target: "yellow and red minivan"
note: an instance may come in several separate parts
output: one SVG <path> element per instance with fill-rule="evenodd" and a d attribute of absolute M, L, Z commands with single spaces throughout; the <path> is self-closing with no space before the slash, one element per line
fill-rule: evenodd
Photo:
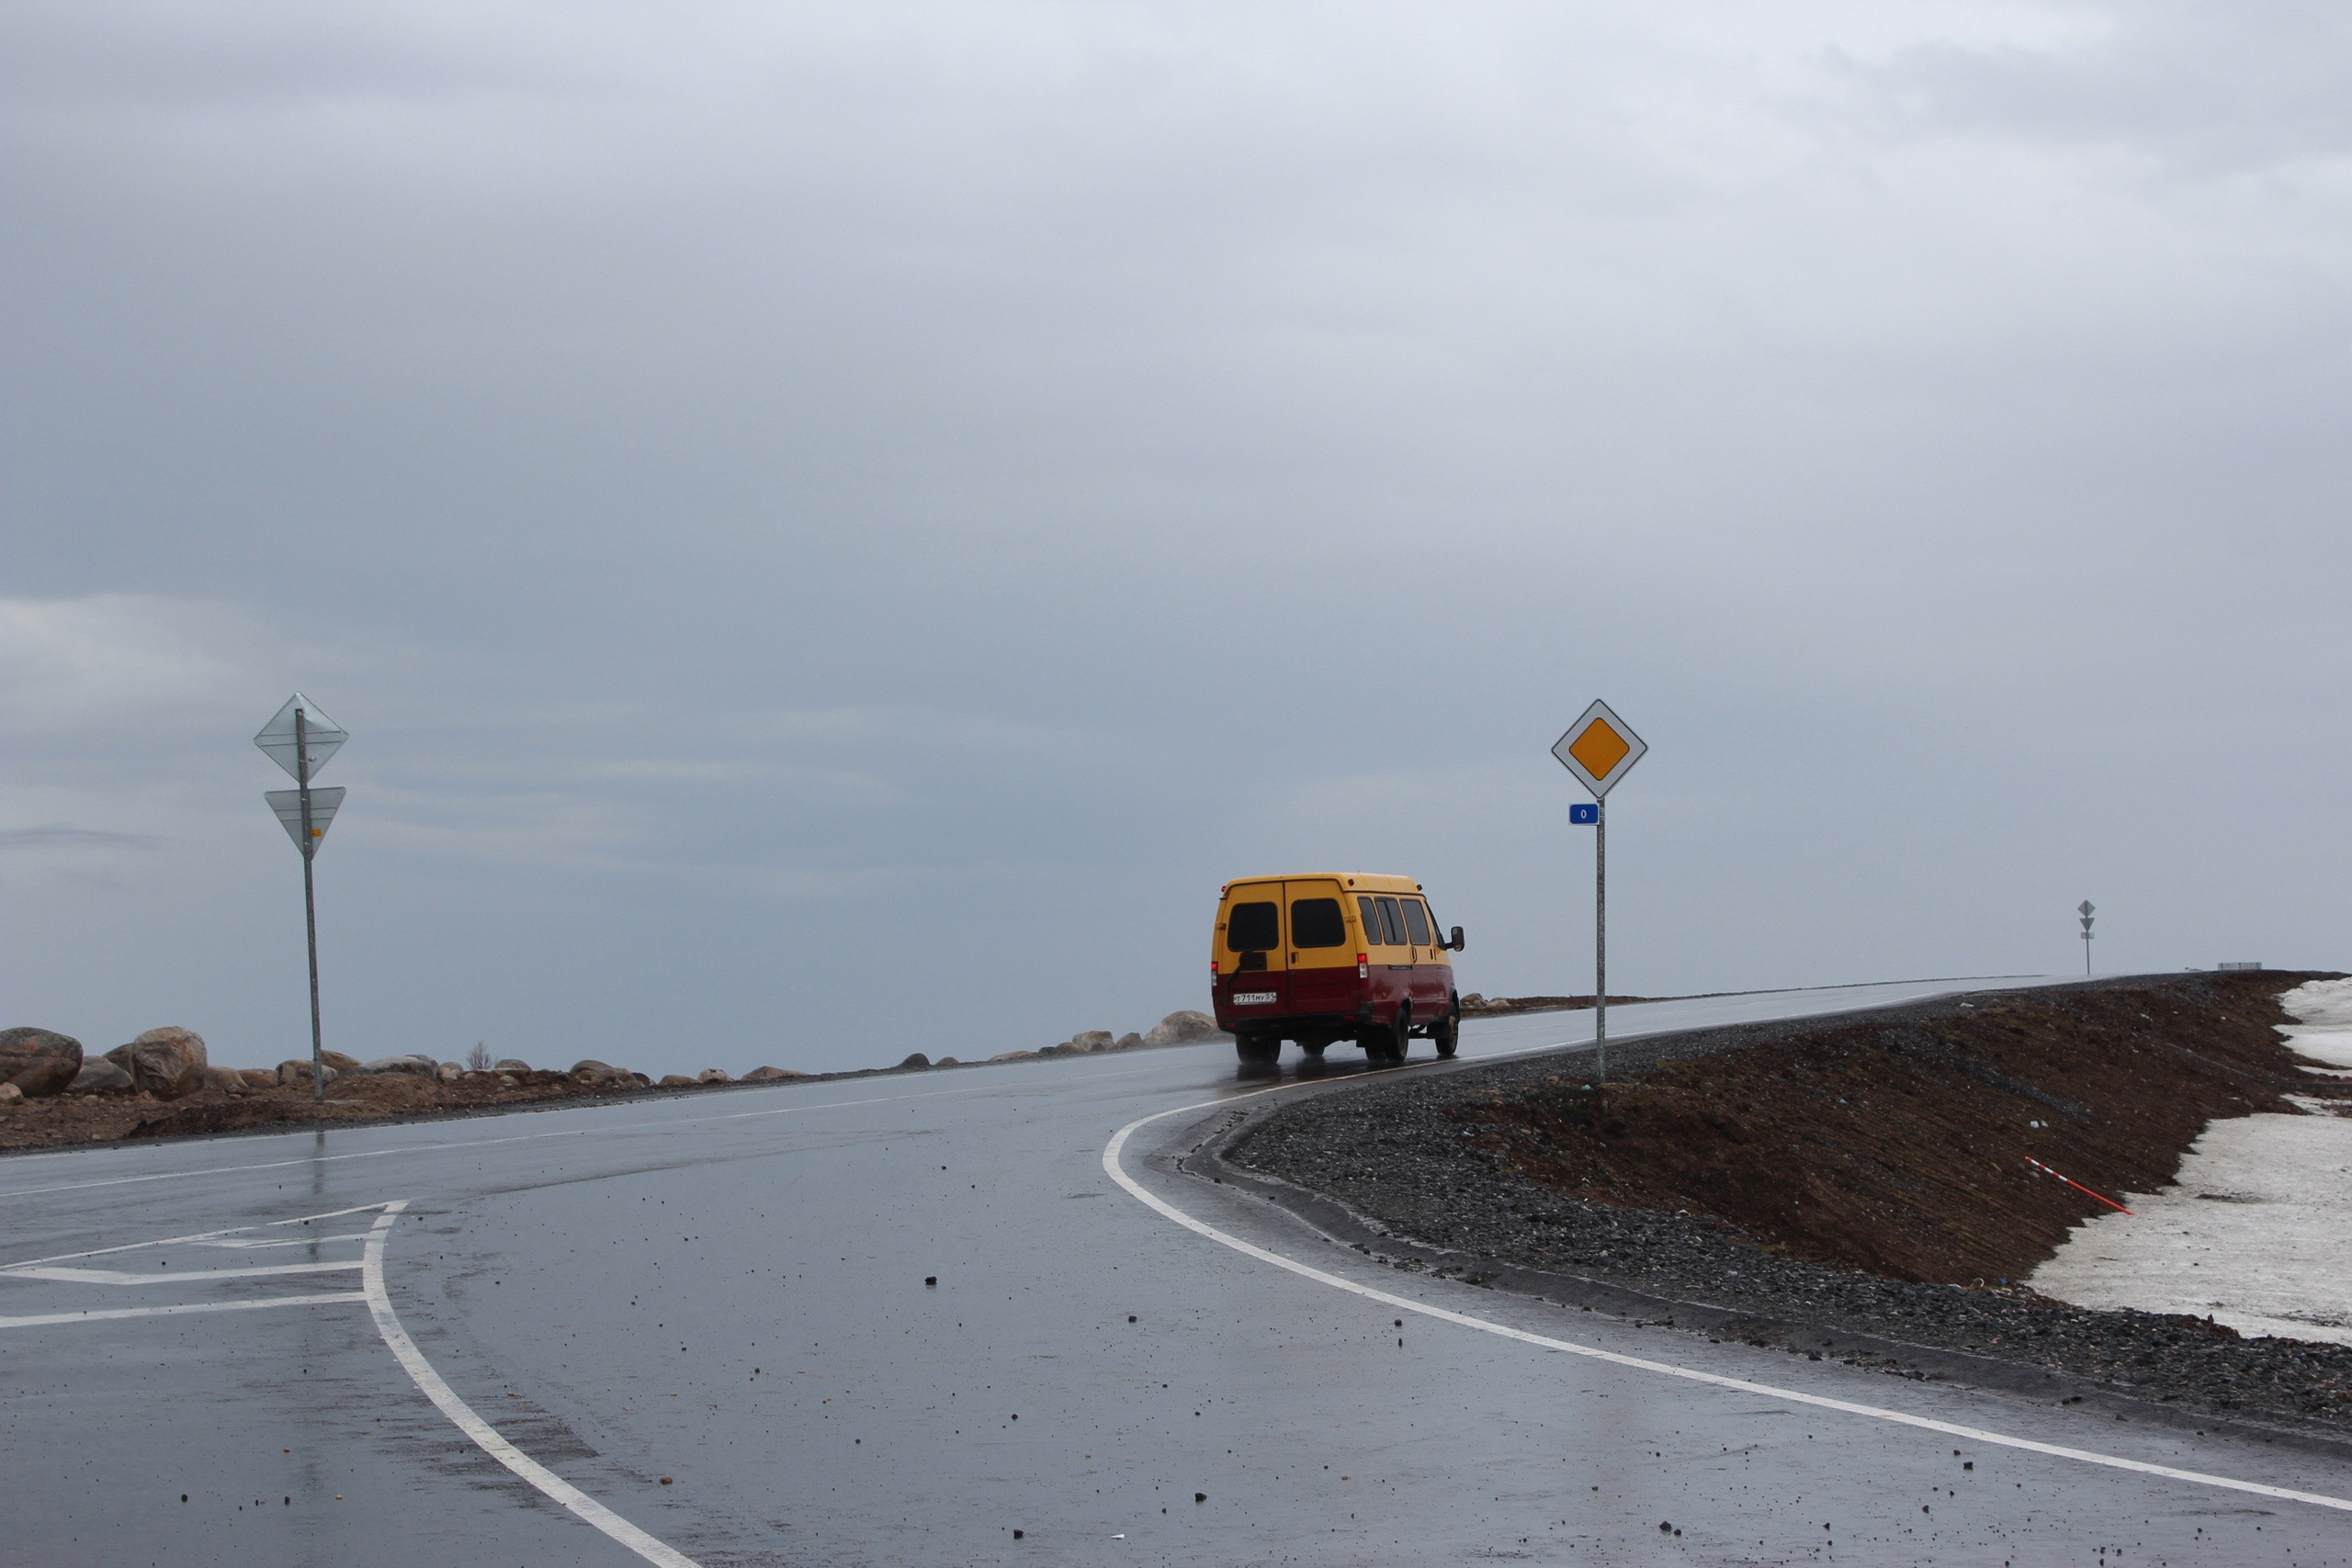
<path fill-rule="evenodd" d="M 1461 1010 L 1448 954 L 1464 947 L 1460 926 L 1442 935 L 1419 883 L 1406 876 L 1336 873 L 1247 877 L 1225 885 L 1216 916 L 1211 966 L 1214 1012 L 1220 1028 L 1233 1034 L 1241 1063 L 1262 1066 L 1278 1060 L 1282 1041 L 1294 1040 L 1312 1058 L 1335 1041 L 1353 1040 L 1376 1065 L 1401 1062 L 1415 1033 L 1433 1040 L 1440 1057 L 1455 1055 Z"/>

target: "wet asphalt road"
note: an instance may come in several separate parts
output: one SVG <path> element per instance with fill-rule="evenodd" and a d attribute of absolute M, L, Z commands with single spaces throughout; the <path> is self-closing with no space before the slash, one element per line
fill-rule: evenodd
<path fill-rule="evenodd" d="M 2312 1453 L 1899 1379 L 1628 1324 L 1378 1267 L 1260 1201 L 1170 1169 L 1228 1100 L 1251 1091 L 1223 1044 L 408 1126 L 17 1157 L 0 1163 L 0 1443 L 14 1482 L 0 1559 L 54 1563 L 454 1564 L 1533 1562 L 2318 1563 L 2352 1559 L 2352 1513 L 1973 1440 L 1551 1349 L 1351 1293 L 1349 1281 L 1499 1325 L 1649 1360 L 2107 1455 L 2352 1499 L 2352 1466 Z M 1612 1009 L 1618 1034 L 1871 1005 L 1962 987 L 1918 985 Z M 1589 1036 L 1589 1015 L 1548 1015 L 1470 1025 L 1465 1058 Z M 1105 1143 L 1136 1120 L 1193 1105 L 1134 1131 L 1120 1168 L 1148 1194 L 1231 1237 L 1323 1271 L 1292 1272 L 1156 1213 L 1105 1173 Z M 1342 1046 L 1329 1077 L 1284 1092 L 1342 1092 L 1359 1071 Z"/>

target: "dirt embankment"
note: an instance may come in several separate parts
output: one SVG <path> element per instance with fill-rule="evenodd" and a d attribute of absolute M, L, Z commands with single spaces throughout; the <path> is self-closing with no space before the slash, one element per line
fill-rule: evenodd
<path fill-rule="evenodd" d="M 2109 1197 L 2164 1185 L 2208 1121 L 2260 1111 L 2294 1111 L 2280 1092 L 2333 1095 L 2335 1084 L 2300 1074 L 2273 1026 L 2290 1021 L 2275 999 L 2297 976 L 2203 974 L 2140 986 L 1983 995 L 1919 1019 L 1836 1023 L 1724 1053 L 1657 1063 L 1623 1081 L 1589 1087 L 1573 1074 L 1464 1098 L 1450 1110 L 1456 1124 L 1539 1184 L 1593 1202 L 1712 1215 L 1781 1255 L 1907 1280 L 1961 1282 L 2025 1276 L 2100 1204 L 2030 1165 L 2034 1159 Z"/>
<path fill-rule="evenodd" d="M 2164 1185 L 2208 1121 L 2262 1111 L 2298 1113 L 2282 1094 L 2326 1100 L 2352 1095 L 2352 1082 L 2305 1075 L 2272 1026 L 2288 1021 L 2276 998 L 2309 976 L 2272 973 L 2141 977 L 1935 1000 L 1826 1021 L 1732 1027 L 1612 1044 L 1612 1081 L 1588 1088 L 1589 1055 L 1563 1053 L 1402 1077 L 1265 1111 L 1221 1144 L 1229 1170 L 1333 1198 L 1373 1224 L 1361 1243 L 1405 1265 L 1480 1280 L 1518 1278 L 1539 1295 L 1673 1321 L 1684 1306 L 1684 1326 L 1920 1375 L 1978 1377 L 1990 1359 L 2039 1377 L 2073 1375 L 2145 1399 L 2343 1428 L 2352 1413 L 2352 1346 L 2253 1339 L 2199 1318 L 2073 1308 L 2015 1284 L 2102 1205 L 2030 1166 L 2034 1159 L 2108 1195 Z"/>

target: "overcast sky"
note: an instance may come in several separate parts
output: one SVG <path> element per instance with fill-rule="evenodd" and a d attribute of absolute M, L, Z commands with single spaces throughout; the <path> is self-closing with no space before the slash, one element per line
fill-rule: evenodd
<path fill-rule="evenodd" d="M 1591 987 L 1591 844 L 1550 743 L 1598 694 L 1652 748 L 1611 800 L 1612 989 L 1648 994 L 2082 967 L 2073 906 L 2097 901 L 2102 969 L 2351 963 L 2352 24 L 2326 5 L 1606 6 L 126 5 L 17 0 L 0 14 L 6 127 L 0 688 L 6 726 L 0 1012 L 107 1047 L 162 1022 L 195 1027 L 235 1065 L 308 1053 L 299 859 L 259 796 L 288 783 L 249 738 L 299 686 L 355 737 L 321 778 L 351 791 L 318 862 L 327 1043 L 359 1055 L 489 1046 L 543 1064 L 833 1067 L 1032 1047 L 1202 1005 L 1218 884 L 1284 867 L 1407 872 L 1469 933 L 1462 988 L 1508 994 Z"/>

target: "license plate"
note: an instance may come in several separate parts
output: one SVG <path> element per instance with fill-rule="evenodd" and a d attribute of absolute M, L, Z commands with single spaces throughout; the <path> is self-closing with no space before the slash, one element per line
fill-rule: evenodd
<path fill-rule="evenodd" d="M 1230 998 L 1234 1006 L 1268 1005 L 1277 1001 L 1277 993 L 1272 991 L 1235 992 Z"/>

